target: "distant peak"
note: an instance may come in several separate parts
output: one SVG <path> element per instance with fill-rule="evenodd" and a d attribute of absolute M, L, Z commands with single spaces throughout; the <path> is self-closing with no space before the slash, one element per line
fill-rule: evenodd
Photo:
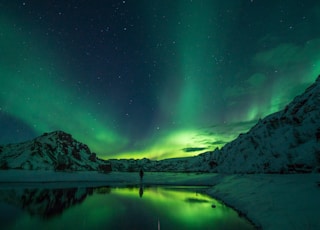
<path fill-rule="evenodd" d="M 72 135 L 60 130 L 58 130 L 51 132 L 42 134 L 41 137 L 48 137 L 46 136 L 52 137 L 56 139 L 65 140 L 69 140 L 70 142 L 73 138 Z"/>
<path fill-rule="evenodd" d="M 47 132 L 43 133 L 42 136 L 55 135 L 72 135 L 70 134 L 69 134 L 61 130 L 55 130 L 57 131 Z"/>

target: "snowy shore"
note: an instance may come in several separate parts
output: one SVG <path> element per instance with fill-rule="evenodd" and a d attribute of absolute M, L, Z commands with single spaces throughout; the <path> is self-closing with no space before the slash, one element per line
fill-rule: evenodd
<path fill-rule="evenodd" d="M 222 200 L 227 204 L 233 207 L 243 213 L 252 221 L 263 229 L 320 229 L 320 220 L 319 216 L 320 202 L 320 186 L 318 185 L 320 178 L 320 174 L 292 174 L 288 175 L 262 174 L 254 175 L 234 175 L 226 176 L 215 186 L 210 190 L 209 194 L 214 197 Z"/>
<path fill-rule="evenodd" d="M 320 229 L 320 220 L 319 216 L 320 202 L 320 174 L 291 174 L 287 175 L 267 174 L 236 175 L 179 173 L 146 173 L 143 183 L 146 185 L 166 185 L 213 186 L 206 192 L 213 197 L 221 200 L 245 215 L 258 226 L 264 229 Z M 136 185 L 141 183 L 137 173 L 125 173 L 113 172 L 108 174 L 104 174 L 96 172 L 84 172 L 70 173 L 43 171 L 8 170 L 10 171 L 0 171 L 0 187 L 17 186 L 27 183 L 41 183 L 45 186 L 72 186 L 104 185 L 115 186 Z"/>

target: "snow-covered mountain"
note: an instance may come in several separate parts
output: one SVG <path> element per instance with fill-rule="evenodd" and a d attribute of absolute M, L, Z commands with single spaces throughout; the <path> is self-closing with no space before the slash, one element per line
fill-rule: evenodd
<path fill-rule="evenodd" d="M 207 168 L 211 171 L 230 173 L 299 173 L 316 171 L 320 173 L 320 75 L 314 83 L 306 89 L 304 93 L 298 96 L 282 110 L 268 116 L 261 120 L 245 134 L 241 134 L 233 141 L 227 144 L 220 150 L 205 153 L 198 156 L 204 159 L 208 163 Z"/>
<path fill-rule="evenodd" d="M 111 167 L 109 163 L 96 157 L 96 154 L 91 152 L 87 145 L 83 144 L 72 138 L 72 136 L 62 131 L 54 131 L 56 132 L 46 133 L 30 141 L 15 144 L 11 144 L 0 146 L 0 169 L 19 169 L 42 170 L 72 171 L 93 170 L 97 170 L 106 172 L 111 171 Z"/>
<path fill-rule="evenodd" d="M 103 161 L 97 158 L 95 154 L 90 152 L 89 147 L 73 139 L 70 134 L 58 131 L 43 135 L 29 142 L 0 146 L 0 169 L 12 168 L 17 169 L 47 169 L 72 171 L 77 170 L 95 170 L 110 171 L 112 166 L 112 171 L 138 171 L 142 168 L 147 171 L 186 172 L 209 172 L 232 173 L 295 173 L 320 172 L 320 75 L 315 83 L 306 89 L 304 93 L 298 96 L 282 110 L 268 116 L 261 120 L 245 134 L 241 134 L 233 141 L 227 144 L 222 148 L 193 157 L 178 158 L 155 161 L 144 159 L 137 160 L 129 159 Z"/>

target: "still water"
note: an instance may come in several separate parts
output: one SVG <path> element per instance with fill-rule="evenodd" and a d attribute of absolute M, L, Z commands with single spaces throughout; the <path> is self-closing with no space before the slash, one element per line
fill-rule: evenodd
<path fill-rule="evenodd" d="M 27 188 L 15 187 L 17 188 L 0 188 L 0 223 L 1 229 L 254 229 L 252 225 L 244 219 L 239 217 L 235 211 L 201 192 L 203 188 L 197 187 L 143 187 L 142 185 L 139 187 L 100 187 L 56 188 L 39 188 L 34 186 Z"/>

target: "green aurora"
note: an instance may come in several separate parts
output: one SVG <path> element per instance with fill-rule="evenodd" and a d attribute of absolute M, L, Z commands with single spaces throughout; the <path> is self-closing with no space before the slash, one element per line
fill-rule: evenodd
<path fill-rule="evenodd" d="M 0 58 L 0 112 L 1 144 L 31 139 L 45 132 L 60 130 L 70 133 L 78 140 L 86 144 L 102 158 L 140 158 L 145 157 L 155 159 L 190 156 L 222 146 L 250 128 L 257 120 L 281 109 L 316 79 L 320 72 L 320 32 L 313 27 L 320 23 L 320 4 L 314 0 L 303 4 L 298 1 L 292 1 L 287 5 L 274 1 L 263 3 L 256 1 L 204 1 L 151 1 L 142 1 L 136 4 L 127 2 L 104 5 L 98 2 L 77 4 L 77 10 L 63 3 L 51 8 L 42 4 L 21 4 L 18 0 L 7 3 L 0 1 L 0 48 L 2 54 Z M 120 13 L 107 14 L 117 8 Z"/>

